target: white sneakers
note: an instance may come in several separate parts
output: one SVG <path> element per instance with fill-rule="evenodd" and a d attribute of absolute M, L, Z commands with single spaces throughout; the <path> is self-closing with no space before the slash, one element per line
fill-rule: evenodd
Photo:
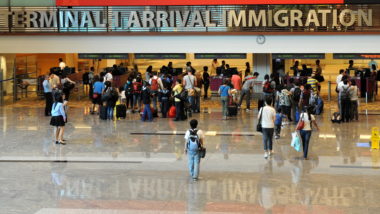
<path fill-rule="evenodd" d="M 265 159 L 268 159 L 268 157 L 273 156 L 273 152 L 274 153 L 272 149 L 270 152 L 265 151 L 264 156 Z"/>

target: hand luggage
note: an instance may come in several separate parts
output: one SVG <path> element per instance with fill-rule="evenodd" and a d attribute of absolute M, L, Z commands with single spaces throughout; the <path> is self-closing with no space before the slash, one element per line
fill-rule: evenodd
<path fill-rule="evenodd" d="M 105 120 L 107 120 L 107 107 L 105 106 L 100 106 L 99 115 L 100 119 Z"/>
<path fill-rule="evenodd" d="M 157 110 L 156 110 L 152 107 L 151 106 L 152 117 L 154 118 L 158 117 L 158 113 Z"/>
<path fill-rule="evenodd" d="M 168 117 L 171 118 L 175 118 L 176 116 L 176 110 L 175 106 L 171 106 L 168 113 Z"/>
<path fill-rule="evenodd" d="M 332 116 L 331 121 L 334 123 L 341 123 L 341 116 L 339 112 L 334 112 Z"/>
<path fill-rule="evenodd" d="M 232 103 L 231 105 L 228 105 L 228 116 L 236 116 L 238 111 L 238 108 L 236 103 Z"/>
<path fill-rule="evenodd" d="M 126 112 L 127 108 L 126 110 L 126 105 L 122 104 L 120 104 L 116 106 L 116 118 L 126 118 Z"/>

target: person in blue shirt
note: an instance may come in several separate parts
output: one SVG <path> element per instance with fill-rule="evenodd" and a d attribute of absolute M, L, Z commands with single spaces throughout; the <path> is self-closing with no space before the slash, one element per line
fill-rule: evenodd
<path fill-rule="evenodd" d="M 102 105 L 102 101 L 101 97 L 103 92 L 105 88 L 105 86 L 102 79 L 97 75 L 94 76 L 93 92 L 92 101 L 91 114 L 95 114 L 95 110 L 97 105 L 98 113 L 99 115 L 99 106 Z"/>
<path fill-rule="evenodd" d="M 223 85 L 221 85 L 218 92 L 221 97 L 222 106 L 222 110 L 223 120 L 227 120 L 228 112 L 228 107 L 229 95 L 232 93 L 230 92 L 231 88 L 230 85 L 229 87 L 228 80 L 226 79 L 223 80 Z"/>
<path fill-rule="evenodd" d="M 50 78 L 49 75 L 45 75 L 45 79 L 42 84 L 43 86 L 44 93 L 45 97 L 45 116 L 49 116 L 51 115 L 51 111 L 53 102 L 52 88 L 50 82 L 49 83 Z"/>
<path fill-rule="evenodd" d="M 281 130 L 282 124 L 282 119 L 287 117 L 285 115 L 281 113 L 281 109 L 278 109 L 277 114 L 276 112 L 275 125 L 275 139 L 279 139 L 280 137 Z"/>
<path fill-rule="evenodd" d="M 51 118 L 50 125 L 54 126 L 55 128 L 55 136 L 56 144 L 60 144 L 64 145 L 66 144 L 63 140 L 64 127 L 67 119 L 63 103 L 63 98 L 61 93 L 55 93 L 54 96 L 54 102 L 52 106 L 51 114 Z"/>

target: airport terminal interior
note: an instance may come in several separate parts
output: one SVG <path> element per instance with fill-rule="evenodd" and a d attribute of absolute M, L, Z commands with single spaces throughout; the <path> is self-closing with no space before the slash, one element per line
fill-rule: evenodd
<path fill-rule="evenodd" d="M 171 1 L 71 0 L 0 0 L 0 214 L 201 214 L 380 214 L 380 96 L 378 92 L 380 77 L 380 4 L 370 0 L 302 0 L 298 1 L 258 0 Z M 264 150 L 263 139 L 273 140 L 273 148 Z M 187 88 L 178 92 L 177 80 L 182 81 Z M 143 100 L 129 107 L 128 100 L 137 98 Z M 196 134 L 190 130 L 195 119 L 198 123 Z M 204 158 L 198 149 L 201 142 L 206 150 Z M 195 87 L 187 79 L 194 75 L 197 79 Z M 208 82 L 209 91 L 203 91 Z M 260 118 L 260 109 L 266 113 Z M 296 97 L 298 85 L 300 92 Z"/>

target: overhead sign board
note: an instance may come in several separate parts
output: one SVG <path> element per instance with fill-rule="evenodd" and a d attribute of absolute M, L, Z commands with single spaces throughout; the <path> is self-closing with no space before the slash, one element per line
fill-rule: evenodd
<path fill-rule="evenodd" d="M 135 59 L 186 59 L 186 53 L 161 53 L 163 54 L 157 53 L 137 53 L 133 55 L 135 55 Z"/>
<path fill-rule="evenodd" d="M 78 54 L 79 59 L 128 59 L 128 53 L 122 54 L 117 53 L 115 54 L 100 54 L 94 53 L 96 54 L 90 53 L 82 53 Z"/>
<path fill-rule="evenodd" d="M 325 59 L 325 55 L 324 53 L 316 54 L 312 53 L 298 54 L 287 53 L 283 54 L 274 53 L 273 55 L 272 53 L 272 58 L 275 59 Z"/>
<path fill-rule="evenodd" d="M 141 6 L 176 5 L 258 5 L 265 4 L 263 5 L 272 4 L 327 4 L 343 4 L 346 2 L 343 0 L 56 0 L 57 6 Z"/>
<path fill-rule="evenodd" d="M 380 59 L 380 53 L 365 53 L 361 54 L 355 53 L 336 53 L 338 54 L 333 54 L 333 58 L 336 59 Z"/>
<path fill-rule="evenodd" d="M 195 59 L 245 59 L 247 58 L 247 54 L 245 53 L 224 53 L 220 54 L 210 53 L 195 53 Z"/>

